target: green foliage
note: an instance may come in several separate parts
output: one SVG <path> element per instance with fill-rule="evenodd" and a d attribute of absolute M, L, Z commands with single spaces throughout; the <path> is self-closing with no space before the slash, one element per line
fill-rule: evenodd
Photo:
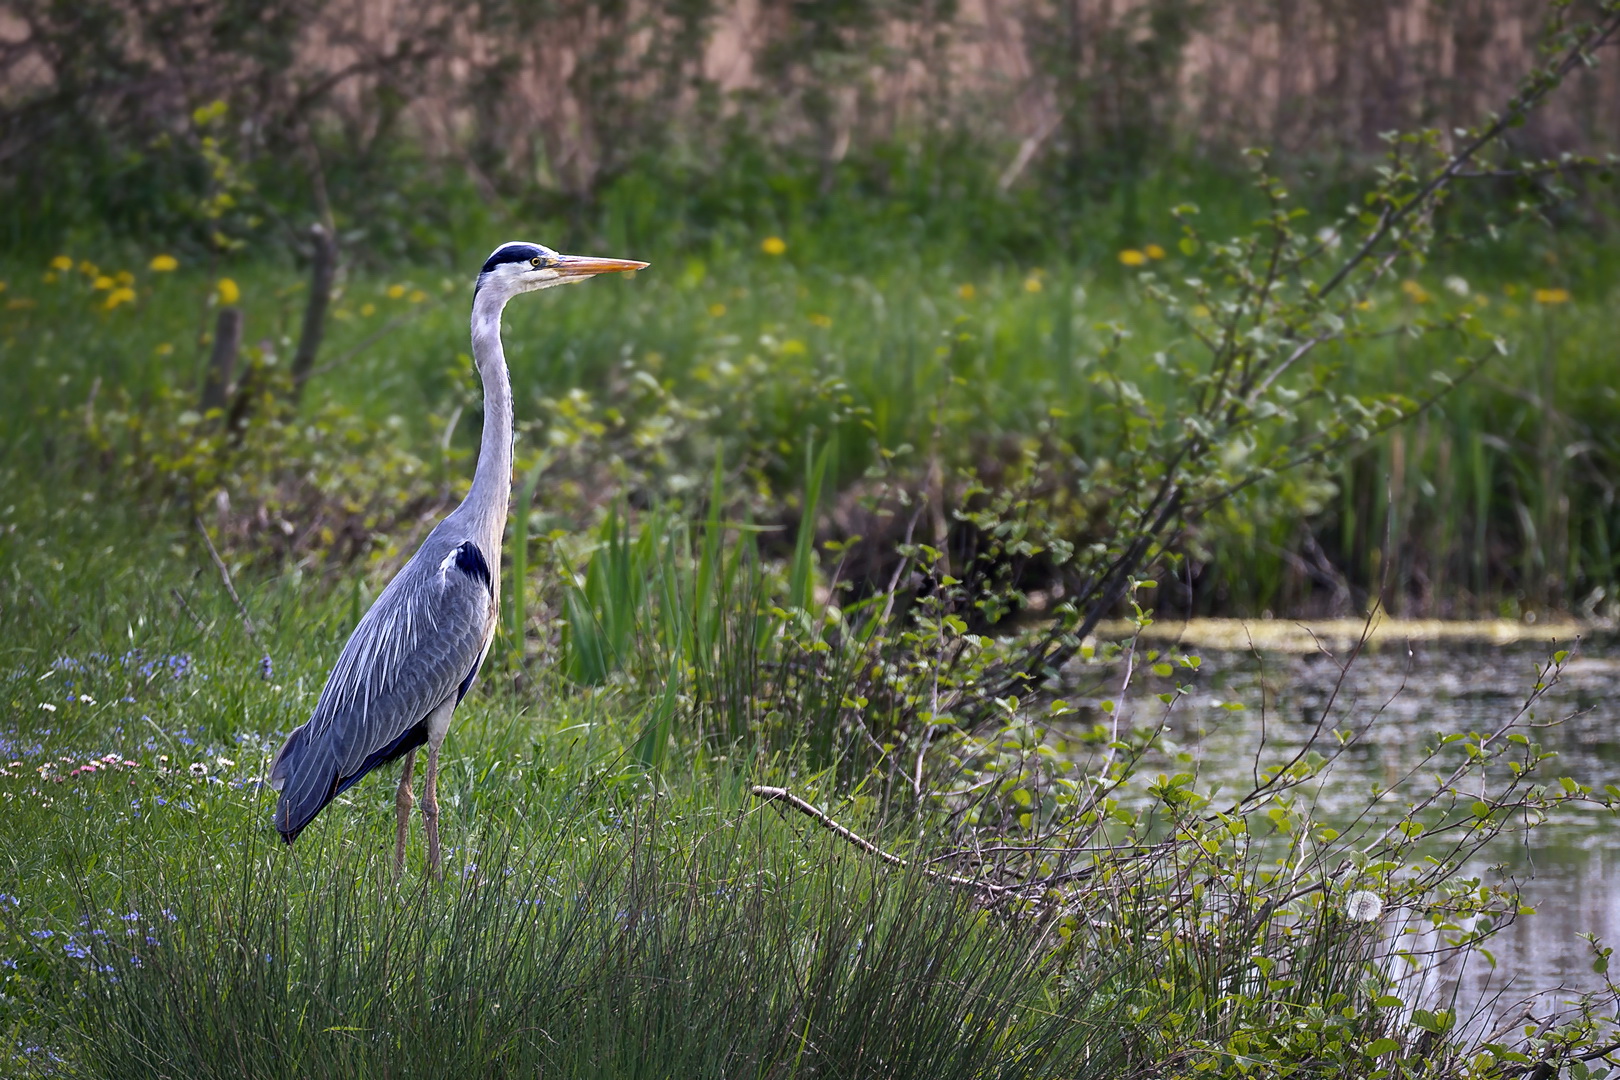
<path fill-rule="evenodd" d="M 1568 812 L 1613 811 L 1617 794 L 1553 772 L 1538 710 L 1569 655 L 1548 658 L 1518 714 L 1489 729 L 1434 732 L 1396 788 L 1346 791 L 1345 767 L 1385 722 L 1334 695 L 1302 729 L 1257 745 L 1247 778 L 1221 787 L 1174 738 L 1175 726 L 1247 722 L 1195 692 L 1200 657 L 1093 634 L 1111 612 L 1149 627 L 1157 599 L 1189 565 L 1370 504 L 1337 480 L 1461 402 L 1496 420 L 1484 376 L 1515 362 L 1503 334 L 1526 320 L 1425 269 L 1451 178 L 1472 162 L 1533 175 L 1541 166 L 1456 149 L 1433 133 L 1392 138 L 1386 166 L 1358 203 L 1314 222 L 1255 153 L 1252 223 L 1230 235 L 1182 207 L 1179 244 L 1141 242 L 1090 264 L 990 267 L 972 245 L 826 256 L 839 241 L 783 229 L 668 261 L 668 270 L 512 310 L 507 332 L 523 424 L 504 663 L 465 706 L 441 779 L 453 837 L 448 884 L 393 885 L 374 838 L 393 811 L 384 783 L 356 786 L 288 853 L 263 830 L 262 776 L 278 737 L 305 716 L 365 596 L 462 486 L 476 400 L 455 284 L 351 276 L 333 297 L 332 355 L 305 404 L 279 374 L 296 292 L 262 262 L 229 279 L 174 272 L 173 257 L 119 275 L 65 257 L 8 295 L 6 348 L 20 357 L 7 409 L 0 600 L 8 614 L 5 739 L 30 761 L 1 770 L 5 968 L 0 1027 L 22 1037 L 19 1066 L 93 1077 L 177 1066 L 195 1072 L 669 1074 L 1002 1076 L 1387 1075 L 1480 1079 L 1562 1068 L 1596 1075 L 1614 1032 L 1608 946 L 1590 942 L 1601 989 L 1498 1042 L 1469 1027 L 1431 983 L 1524 912 L 1512 884 L 1474 874 L 1486 852 Z M 240 300 L 266 333 L 223 410 L 202 412 L 175 351 L 208 345 L 195 315 Z M 1488 149 L 1593 45 L 1576 37 L 1477 138 Z M 1551 485 L 1593 484 L 1591 474 L 1556 469 L 1563 429 L 1518 456 Z M 1532 326 L 1602 301 L 1536 281 Z M 854 14 L 813 34 L 824 53 L 858 55 Z M 1478 462 L 1467 478 L 1487 528 L 1502 506 Z M 753 782 L 796 789 L 780 818 L 744 795 Z M 227 552 L 221 567 L 196 550 L 196 517 Z M 1612 545 L 1580 572 L 1614 582 Z M 1251 602 L 1281 594 L 1281 575 L 1259 573 Z M 1550 499 L 1527 517 L 1541 532 L 1564 512 Z M 1412 516 L 1407 495 L 1388 494 L 1384 521 Z M 1611 522 L 1612 499 L 1582 521 Z"/>

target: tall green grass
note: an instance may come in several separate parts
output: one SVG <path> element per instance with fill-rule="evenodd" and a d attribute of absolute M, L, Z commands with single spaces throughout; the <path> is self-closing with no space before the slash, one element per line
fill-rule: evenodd
<path fill-rule="evenodd" d="M 474 824 L 462 840 L 449 885 L 396 884 L 368 829 L 334 829 L 290 854 L 245 822 L 171 863 L 136 844 L 119 861 L 132 875 L 115 897 L 96 887 L 119 871 L 104 865 L 82 893 L 88 914 L 120 931 L 131 923 L 101 915 L 106 906 L 150 920 L 158 945 L 138 944 L 138 967 L 126 942 L 104 938 L 91 961 L 118 972 L 83 989 L 79 1030 L 60 1033 L 77 1051 L 61 1075 L 311 1076 L 902 1076 L 931 1077 L 1102 1076 L 1126 1055 L 1098 1035 L 1119 1017 L 1077 995 L 1055 1009 L 1046 996 L 1045 952 L 1012 927 L 919 878 L 887 880 L 820 837 L 797 837 L 773 815 L 738 806 L 736 785 L 703 802 L 578 790 L 566 784 L 532 794 L 524 808 L 536 823 L 517 833 Z"/>

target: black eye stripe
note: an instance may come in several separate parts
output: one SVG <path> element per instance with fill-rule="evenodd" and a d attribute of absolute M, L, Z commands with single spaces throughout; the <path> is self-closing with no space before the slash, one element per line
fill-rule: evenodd
<path fill-rule="evenodd" d="M 491 255 L 482 268 L 482 273 L 489 273 L 499 265 L 516 262 L 528 262 L 536 258 L 545 258 L 545 252 L 536 246 L 528 244 L 509 244 L 498 249 Z"/>

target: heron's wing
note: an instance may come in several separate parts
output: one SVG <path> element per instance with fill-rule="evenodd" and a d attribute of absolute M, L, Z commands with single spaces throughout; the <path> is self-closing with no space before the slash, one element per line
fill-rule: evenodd
<path fill-rule="evenodd" d="M 474 541 L 465 540 L 443 547 L 444 553 L 424 547 L 364 616 L 344 648 L 307 723 L 292 733 L 271 769 L 271 783 L 281 791 L 275 823 L 288 842 L 338 793 L 372 768 L 426 742 L 428 715 L 445 701 L 465 695 L 489 645 L 496 606 L 488 562 Z"/>

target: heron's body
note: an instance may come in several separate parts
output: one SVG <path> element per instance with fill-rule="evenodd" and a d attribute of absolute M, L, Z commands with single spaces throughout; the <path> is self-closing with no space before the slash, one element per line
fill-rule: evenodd
<path fill-rule="evenodd" d="M 500 337 L 502 310 L 517 293 L 582 279 L 596 273 L 636 269 L 646 264 L 558 255 L 537 245 L 507 244 L 495 250 L 480 276 L 472 313 L 472 353 L 484 386 L 484 427 L 472 487 L 463 502 L 436 527 L 359 622 L 331 672 L 310 720 L 292 732 L 271 766 L 270 782 L 280 793 L 274 824 L 289 845 L 331 800 L 374 768 L 405 757 L 397 799 L 396 870 L 403 861 L 415 750 L 428 747 L 428 769 L 422 809 L 429 846 L 429 871 L 437 872 L 439 857 L 436 793 L 438 754 L 455 708 L 471 687 L 493 638 L 498 609 L 500 549 L 508 512 L 512 458 L 512 398 Z"/>

